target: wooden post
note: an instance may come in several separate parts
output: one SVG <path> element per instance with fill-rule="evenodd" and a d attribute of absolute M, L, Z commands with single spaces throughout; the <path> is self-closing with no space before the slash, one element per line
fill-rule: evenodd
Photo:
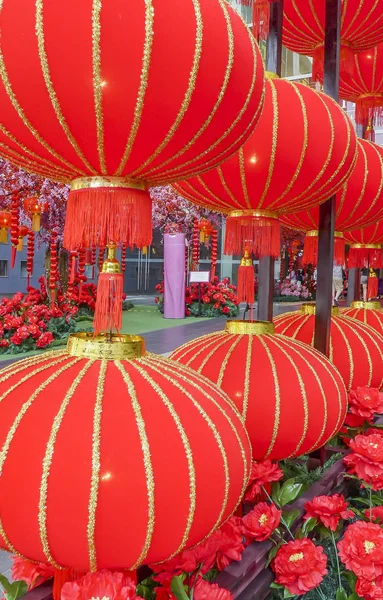
<path fill-rule="evenodd" d="M 350 306 L 352 302 L 360 299 L 360 268 L 350 268 L 348 274 L 348 278 L 347 301 L 347 306 Z"/>
<path fill-rule="evenodd" d="M 334 233 L 336 206 L 335 195 L 320 206 L 319 215 L 319 221 L 317 279 L 315 334 L 314 346 L 328 357 L 329 352 L 332 292 L 332 278 L 334 243 Z M 324 51 L 324 92 L 339 102 L 339 74 L 340 52 L 340 34 L 341 0 L 326 0 L 325 38 Z"/>
<path fill-rule="evenodd" d="M 270 26 L 266 49 L 266 70 L 281 76 L 282 62 L 282 34 L 283 12 L 283 0 L 278 0 L 270 4 Z M 268 321 L 272 321 L 273 315 L 274 274 L 274 259 L 271 257 L 262 257 L 259 262 L 258 297 L 258 320 Z"/>

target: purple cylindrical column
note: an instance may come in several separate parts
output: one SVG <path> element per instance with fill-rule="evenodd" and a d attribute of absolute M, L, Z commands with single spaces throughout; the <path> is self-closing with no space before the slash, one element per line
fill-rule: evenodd
<path fill-rule="evenodd" d="M 181 233 L 175 234 L 164 234 L 164 317 L 169 319 L 174 318 L 185 318 L 185 235 Z"/>

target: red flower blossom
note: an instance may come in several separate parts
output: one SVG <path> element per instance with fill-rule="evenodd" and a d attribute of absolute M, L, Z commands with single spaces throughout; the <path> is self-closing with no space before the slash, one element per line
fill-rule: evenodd
<path fill-rule="evenodd" d="M 305 520 L 309 518 L 316 518 L 326 527 L 333 531 L 337 529 L 340 519 L 351 519 L 355 516 L 353 511 L 348 510 L 348 504 L 343 495 L 335 494 L 331 496 L 324 495 L 315 497 L 312 501 L 306 502 L 305 507 L 306 513 L 303 518 Z"/>
<path fill-rule="evenodd" d="M 229 314 L 230 312 L 230 308 L 228 306 L 224 306 L 222 309 L 222 313 L 225 314 Z"/>
<path fill-rule="evenodd" d="M 375 388 L 363 387 L 359 387 L 355 390 L 351 390 L 349 394 L 349 406 L 351 413 L 359 416 L 370 422 L 372 422 L 374 415 L 383 413 L 383 394 L 379 392 L 379 390 Z"/>
<path fill-rule="evenodd" d="M 14 335 L 10 337 L 10 342 L 16 345 L 21 345 L 23 341 L 17 334 L 14 334 Z"/>
<path fill-rule="evenodd" d="M 325 576 L 328 572 L 326 567 L 327 563 L 327 558 L 321 546 L 315 546 L 313 542 L 306 538 L 291 541 L 286 544 L 281 546 L 271 564 L 273 570 L 276 575 L 276 583 L 285 586 L 290 593 L 300 596 L 313 589 L 319 586 Z"/>
<path fill-rule="evenodd" d="M 383 600 L 383 575 L 371 581 L 363 578 L 358 578 L 356 585 L 355 590 L 359 597 L 365 600 Z"/>
<path fill-rule="evenodd" d="M 31 562 L 16 556 L 13 556 L 12 575 L 13 580 L 17 581 L 21 580 L 27 583 L 29 591 L 30 590 L 48 580 L 54 577 L 54 567 L 39 563 L 31 563 Z"/>
<path fill-rule="evenodd" d="M 22 340 L 24 340 L 28 338 L 30 334 L 30 333 L 27 326 L 23 325 L 24 326 L 19 327 L 16 332 L 17 336 Z"/>
<path fill-rule="evenodd" d="M 233 596 L 228 590 L 221 588 L 216 584 L 212 584 L 201 578 L 196 583 L 193 596 L 193 600 L 233 600 Z"/>
<path fill-rule="evenodd" d="M 31 324 L 29 325 L 28 326 L 28 331 L 31 336 L 35 339 L 39 338 L 42 333 L 38 326 L 35 324 Z"/>
<path fill-rule="evenodd" d="M 36 340 L 36 347 L 39 348 L 44 348 L 48 345 L 54 340 L 54 335 L 50 332 L 48 331 L 44 333 Z"/>
<path fill-rule="evenodd" d="M 349 427 L 354 428 L 362 427 L 365 421 L 364 417 L 355 414 L 349 413 L 348 413 L 345 420 L 345 424 Z"/>
<path fill-rule="evenodd" d="M 339 555 L 348 570 L 352 571 L 359 577 L 372 581 L 383 574 L 383 529 L 377 524 L 358 521 L 348 527 L 343 538 L 338 544 Z"/>
<path fill-rule="evenodd" d="M 243 517 L 243 522 L 249 536 L 256 541 L 260 542 L 268 539 L 279 525 L 281 517 L 282 511 L 277 509 L 274 504 L 270 505 L 264 502 L 259 502 L 248 514 Z"/>
<path fill-rule="evenodd" d="M 378 507 L 373 507 L 371 512 L 369 508 L 365 510 L 365 514 L 366 518 L 370 519 L 375 522 L 375 521 L 379 520 L 380 523 L 383 524 L 383 506 L 376 506 Z"/>
<path fill-rule="evenodd" d="M 136 585 L 131 578 L 127 578 L 121 573 L 113 573 L 109 571 L 99 571 L 101 572 L 89 573 L 78 581 L 65 583 L 62 589 L 61 596 L 61 600 L 84 600 L 109 598 L 107 600 L 135 600 L 140 598 L 136 594 Z"/>
<path fill-rule="evenodd" d="M 248 487 L 244 499 L 248 503 L 254 502 L 265 484 L 278 481 L 283 477 L 283 471 L 279 468 L 278 463 L 273 463 L 271 460 L 267 459 L 263 461 L 254 461 L 252 465 L 252 470 Z"/>
<path fill-rule="evenodd" d="M 347 465 L 349 472 L 356 475 L 358 478 L 372 486 L 374 490 L 379 490 L 383 489 L 383 437 L 377 434 L 356 436 L 354 440 L 351 440 L 349 445 L 352 451 L 352 453 L 344 457 L 344 461 Z"/>
<path fill-rule="evenodd" d="M 6 348 L 9 347 L 10 343 L 8 339 L 3 339 L 1 340 L 0 341 L 0 347 Z"/>

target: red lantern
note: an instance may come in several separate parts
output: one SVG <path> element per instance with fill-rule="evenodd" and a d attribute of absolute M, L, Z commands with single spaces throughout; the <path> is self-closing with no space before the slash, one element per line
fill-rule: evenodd
<path fill-rule="evenodd" d="M 382 249 L 383 239 L 383 219 L 376 223 L 362 229 L 354 230 L 350 231 L 345 234 L 346 241 L 350 246 L 348 257 L 348 268 L 361 268 L 370 266 L 374 268 L 383 268 L 383 253 Z"/>
<path fill-rule="evenodd" d="M 21 361 L 2 371 L 0 382 L 0 441 L 2 449 L 0 461 L 0 547 L 36 561 L 85 571 L 109 568 L 135 569 L 142 564 L 166 560 L 183 549 L 201 542 L 232 514 L 240 500 L 248 482 L 251 464 L 251 448 L 239 415 L 225 394 L 218 388 L 194 372 L 164 358 L 145 354 L 143 339 L 136 336 L 113 336 L 109 342 L 83 333 L 71 337 L 66 351 L 53 352 Z M 24 481 L 22 495 L 18 482 Z"/>
<path fill-rule="evenodd" d="M 260 115 L 263 96 L 263 63 L 256 42 L 235 10 L 220 0 L 183 0 L 181 20 L 175 29 L 173 16 L 179 12 L 178 0 L 163 0 L 159 2 L 89 2 L 79 11 L 78 0 L 49 4 L 39 1 L 36 6 L 21 0 L 3 0 L 0 18 L 2 46 L 3 79 L 0 87 L 1 155 L 26 169 L 51 179 L 71 184 L 63 243 L 68 249 L 125 242 L 142 247 L 152 243 L 151 204 L 148 188 L 214 167 L 240 147 L 252 131 Z M 164 73 L 168 91 L 164 94 Z M 23 39 L 22 47 L 15 41 Z"/>
<path fill-rule="evenodd" d="M 27 226 L 20 226 L 18 232 L 18 240 L 17 251 L 22 251 L 23 247 L 23 238 L 27 236 L 29 231 Z"/>
<path fill-rule="evenodd" d="M 205 218 L 203 218 L 199 221 L 198 226 L 200 233 L 200 243 L 202 243 L 206 244 L 210 237 L 213 229 L 211 224 L 209 220 Z"/>
<path fill-rule="evenodd" d="M 376 331 L 354 319 L 345 316 L 340 313 L 338 308 L 333 308 L 331 322 L 330 353 L 330 359 L 339 371 L 348 390 L 361 386 L 381 388 L 383 381 L 383 338 Z M 274 318 L 276 333 L 313 345 L 315 324 L 315 304 L 303 304 L 301 310 L 283 314 Z"/>
<path fill-rule="evenodd" d="M 323 73 L 325 25 L 325 0 L 311 0 L 307 2 L 300 2 L 296 0 L 284 0 L 283 39 L 283 44 L 289 49 L 300 54 L 313 57 L 313 77 L 316 78 Z M 352 70 L 353 66 L 354 53 L 370 49 L 383 41 L 383 0 L 342 0 L 340 41 L 341 45 L 341 72 Z"/>
<path fill-rule="evenodd" d="M 383 335 L 383 311 L 379 302 L 371 302 L 353 301 L 350 307 L 341 310 L 341 314 L 358 320 L 374 329 L 376 331 L 381 335 Z"/>
<path fill-rule="evenodd" d="M 217 211 L 229 213 L 226 224 L 225 254 L 240 254 L 245 246 L 256 255 L 280 256 L 280 230 L 279 215 L 309 208 L 325 200 L 340 189 L 351 173 L 356 157 L 356 138 L 354 128 L 343 110 L 332 99 L 305 86 L 278 79 L 266 81 L 266 97 L 261 119 L 253 135 L 235 155 L 216 169 L 196 178 L 173 184 L 179 193 L 193 202 Z"/>
<path fill-rule="evenodd" d="M 380 44 L 374 48 L 359 53 L 354 56 L 354 68 L 351 73 L 344 73 L 340 80 L 340 98 L 356 103 L 355 118 L 356 123 L 366 126 L 371 120 L 375 120 L 381 125 L 383 104 L 383 44 Z"/>
<path fill-rule="evenodd" d="M 383 149 L 374 143 L 358 139 L 358 158 L 354 169 L 348 181 L 336 196 L 336 214 L 335 227 L 336 231 L 334 259 L 337 264 L 343 265 L 345 261 L 344 250 L 345 241 L 344 236 L 345 232 L 356 228 L 360 228 L 383 218 Z M 317 264 L 319 208 L 315 207 L 307 211 L 285 215 L 281 219 L 284 224 L 293 228 L 306 231 L 303 260 L 304 264 Z"/>
<path fill-rule="evenodd" d="M 0 212 L 0 243 L 5 244 L 9 243 L 8 242 L 8 230 L 10 226 L 11 220 L 11 213 L 8 211 L 3 211 L 5 210 L 1 211 Z"/>
<path fill-rule="evenodd" d="M 40 203 L 37 197 L 29 197 L 24 200 L 23 205 L 26 212 L 30 214 L 32 221 L 32 231 L 36 232 L 40 231 L 40 223 L 41 215 L 45 210 L 46 206 Z"/>
<path fill-rule="evenodd" d="M 342 426 L 347 410 L 347 399 L 345 387 L 339 374 L 326 357 L 308 346 L 274 334 L 274 324 L 264 322 L 228 321 L 225 331 L 201 337 L 182 346 L 172 353 L 171 358 L 195 370 L 220 386 L 229 396 L 241 413 L 248 431 L 253 450 L 253 458 L 257 460 L 268 458 L 275 460 L 302 455 L 324 445 Z"/>

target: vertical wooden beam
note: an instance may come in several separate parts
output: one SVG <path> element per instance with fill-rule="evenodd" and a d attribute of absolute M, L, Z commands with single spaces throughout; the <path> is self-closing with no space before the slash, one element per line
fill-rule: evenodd
<path fill-rule="evenodd" d="M 283 12 L 283 0 L 278 0 L 270 4 L 270 23 L 269 36 L 266 44 L 266 70 L 275 73 L 281 77 L 282 63 L 282 34 Z M 270 257 L 265 257 L 260 259 L 259 263 L 258 298 L 258 320 L 268 321 L 272 321 L 273 315 L 274 274 L 274 259 Z"/>
<path fill-rule="evenodd" d="M 351 268 L 348 272 L 348 278 L 347 301 L 347 306 L 350 306 L 352 302 L 360 299 L 360 269 L 356 268 Z"/>
<path fill-rule="evenodd" d="M 315 331 L 314 345 L 318 350 L 327 355 L 329 354 L 332 294 L 332 278 L 334 243 L 334 232 L 336 205 L 334 196 L 320 206 L 319 215 L 318 256 L 318 264 Z M 326 0 L 325 38 L 324 51 L 324 92 L 339 102 L 339 75 L 340 53 L 340 34 L 341 0 Z"/>

